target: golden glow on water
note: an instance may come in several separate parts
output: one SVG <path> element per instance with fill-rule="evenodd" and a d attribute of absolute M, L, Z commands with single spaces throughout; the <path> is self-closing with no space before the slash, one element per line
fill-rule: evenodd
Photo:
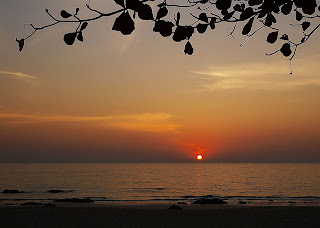
<path fill-rule="evenodd" d="M 197 155 L 197 159 L 200 160 L 204 159 L 203 158 L 203 156 L 201 155 Z"/>

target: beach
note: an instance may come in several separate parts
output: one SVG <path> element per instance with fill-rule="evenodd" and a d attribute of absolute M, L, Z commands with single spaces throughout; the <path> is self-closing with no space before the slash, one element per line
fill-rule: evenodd
<path fill-rule="evenodd" d="M 0 213 L 1 227 L 320 227 L 319 219 L 320 211 L 320 206 L 264 206 L 230 205 L 181 205 L 182 210 L 168 210 L 170 204 L 128 205 L 106 205 L 70 204 L 60 204 L 55 207 L 27 206 L 0 206 Z"/>

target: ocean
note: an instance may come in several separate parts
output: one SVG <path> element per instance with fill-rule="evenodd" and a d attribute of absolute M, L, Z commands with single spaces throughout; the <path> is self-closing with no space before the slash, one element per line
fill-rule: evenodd
<path fill-rule="evenodd" d="M 26 164 L 18 164 L 0 164 L 0 192 L 6 189 L 17 189 L 23 193 L 10 194 L 0 193 L 0 204 L 19 203 L 26 201 L 32 201 L 51 202 L 55 199 L 74 198 L 91 198 L 97 203 L 118 203 L 125 202 L 130 203 L 145 202 L 149 203 L 166 202 L 182 202 L 191 203 L 197 199 L 214 197 L 224 199 L 230 204 L 236 204 L 240 201 L 246 201 L 252 204 L 265 203 L 290 203 L 320 204 L 320 164 L 242 164 L 229 163 L 222 164 L 210 163 L 146 163 L 141 164 L 129 163 L 92 163 L 54 163 L 42 164 L 38 163 Z M 50 193 L 49 190 L 62 190 L 62 192 Z"/>

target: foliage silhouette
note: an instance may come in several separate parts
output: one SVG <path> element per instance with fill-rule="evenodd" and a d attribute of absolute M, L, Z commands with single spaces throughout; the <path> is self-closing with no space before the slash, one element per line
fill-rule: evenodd
<path fill-rule="evenodd" d="M 73 14 L 63 9 L 60 13 L 61 19 L 54 17 L 46 8 L 46 12 L 55 22 L 44 26 L 37 27 L 32 24 L 33 32 L 27 37 L 20 39 L 15 39 L 18 43 L 20 52 L 24 47 L 25 41 L 31 37 L 38 31 L 62 23 L 74 23 L 78 25 L 75 31 L 64 35 L 64 42 L 68 45 L 73 45 L 76 40 L 83 42 L 83 32 L 90 22 L 106 17 L 117 15 L 112 30 L 118 31 L 125 35 L 130 35 L 135 29 L 135 22 L 137 18 L 154 22 L 153 32 L 158 32 L 161 36 L 166 37 L 171 36 L 175 42 L 180 42 L 186 40 L 184 53 L 188 55 L 192 55 L 194 51 L 191 42 L 191 38 L 195 34 L 195 30 L 201 34 L 206 33 L 209 29 L 213 30 L 221 23 L 234 24 L 233 29 L 228 36 L 233 36 L 239 22 L 246 22 L 241 32 L 246 38 L 242 45 L 248 41 L 251 37 L 264 28 L 271 30 L 266 39 L 268 43 L 273 44 L 280 40 L 283 42 L 282 47 L 274 52 L 266 55 L 273 55 L 279 52 L 285 57 L 289 57 L 290 63 L 296 54 L 298 47 L 306 42 L 320 26 L 320 24 L 314 23 L 313 20 L 320 17 L 317 13 L 320 9 L 315 0 L 192 0 L 170 0 L 159 0 L 156 4 L 154 0 L 113 0 L 121 9 L 108 13 L 104 13 L 92 8 L 89 4 L 86 4 L 87 10 L 97 13 L 93 18 L 82 19 L 78 16 L 79 8 L 76 8 L 75 13 Z M 279 39 L 280 29 L 276 27 L 278 15 L 288 16 L 294 14 L 298 24 L 292 25 L 300 28 L 302 37 L 297 43 L 291 40 L 287 34 L 282 34 Z M 168 14 L 170 10 L 175 12 L 180 9 L 184 11 L 188 11 L 194 20 L 193 24 L 182 24 L 180 11 L 173 15 Z M 252 30 L 255 23 L 262 25 L 253 31 Z M 199 12 L 196 16 L 194 12 Z"/>

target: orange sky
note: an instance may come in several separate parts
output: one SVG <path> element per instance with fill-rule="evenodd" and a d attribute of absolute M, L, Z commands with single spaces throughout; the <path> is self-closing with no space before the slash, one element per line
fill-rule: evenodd
<path fill-rule="evenodd" d="M 203 162 L 320 162 L 320 79 L 318 62 L 320 50 L 319 31 L 299 50 L 293 62 L 294 76 L 289 76 L 290 65 L 288 60 L 279 54 L 269 57 L 264 55 L 277 49 L 282 44 L 269 45 L 265 41 L 269 29 L 263 30 L 241 47 L 244 38 L 238 29 L 234 39 L 226 36 L 233 27 L 220 25 L 216 31 L 210 31 L 203 35 L 197 35 L 191 40 L 195 50 L 194 56 L 185 56 L 183 52 L 184 43 L 177 43 L 152 32 L 152 22 L 136 22 L 136 32 L 127 37 L 111 30 L 115 18 L 108 18 L 90 24 L 84 33 L 85 42 L 69 47 L 63 43 L 63 35 L 73 30 L 73 25 L 57 26 L 38 33 L 27 42 L 23 52 L 19 53 L 15 38 L 27 35 L 31 30 L 23 24 L 32 23 L 39 25 L 51 22 L 43 9 L 48 8 L 57 16 L 62 8 L 71 11 L 77 6 L 81 7 L 80 15 L 89 17 L 84 8 L 85 1 L 76 0 L 68 1 L 32 0 L 27 2 L 23 0 L 0 2 L 0 162 L 183 162 L 196 161 L 196 154 L 201 153 L 204 157 Z M 92 6 L 109 11 L 117 9 L 116 3 L 97 0 L 91 0 Z M 284 27 L 285 32 L 296 34 L 293 28 Z"/>

